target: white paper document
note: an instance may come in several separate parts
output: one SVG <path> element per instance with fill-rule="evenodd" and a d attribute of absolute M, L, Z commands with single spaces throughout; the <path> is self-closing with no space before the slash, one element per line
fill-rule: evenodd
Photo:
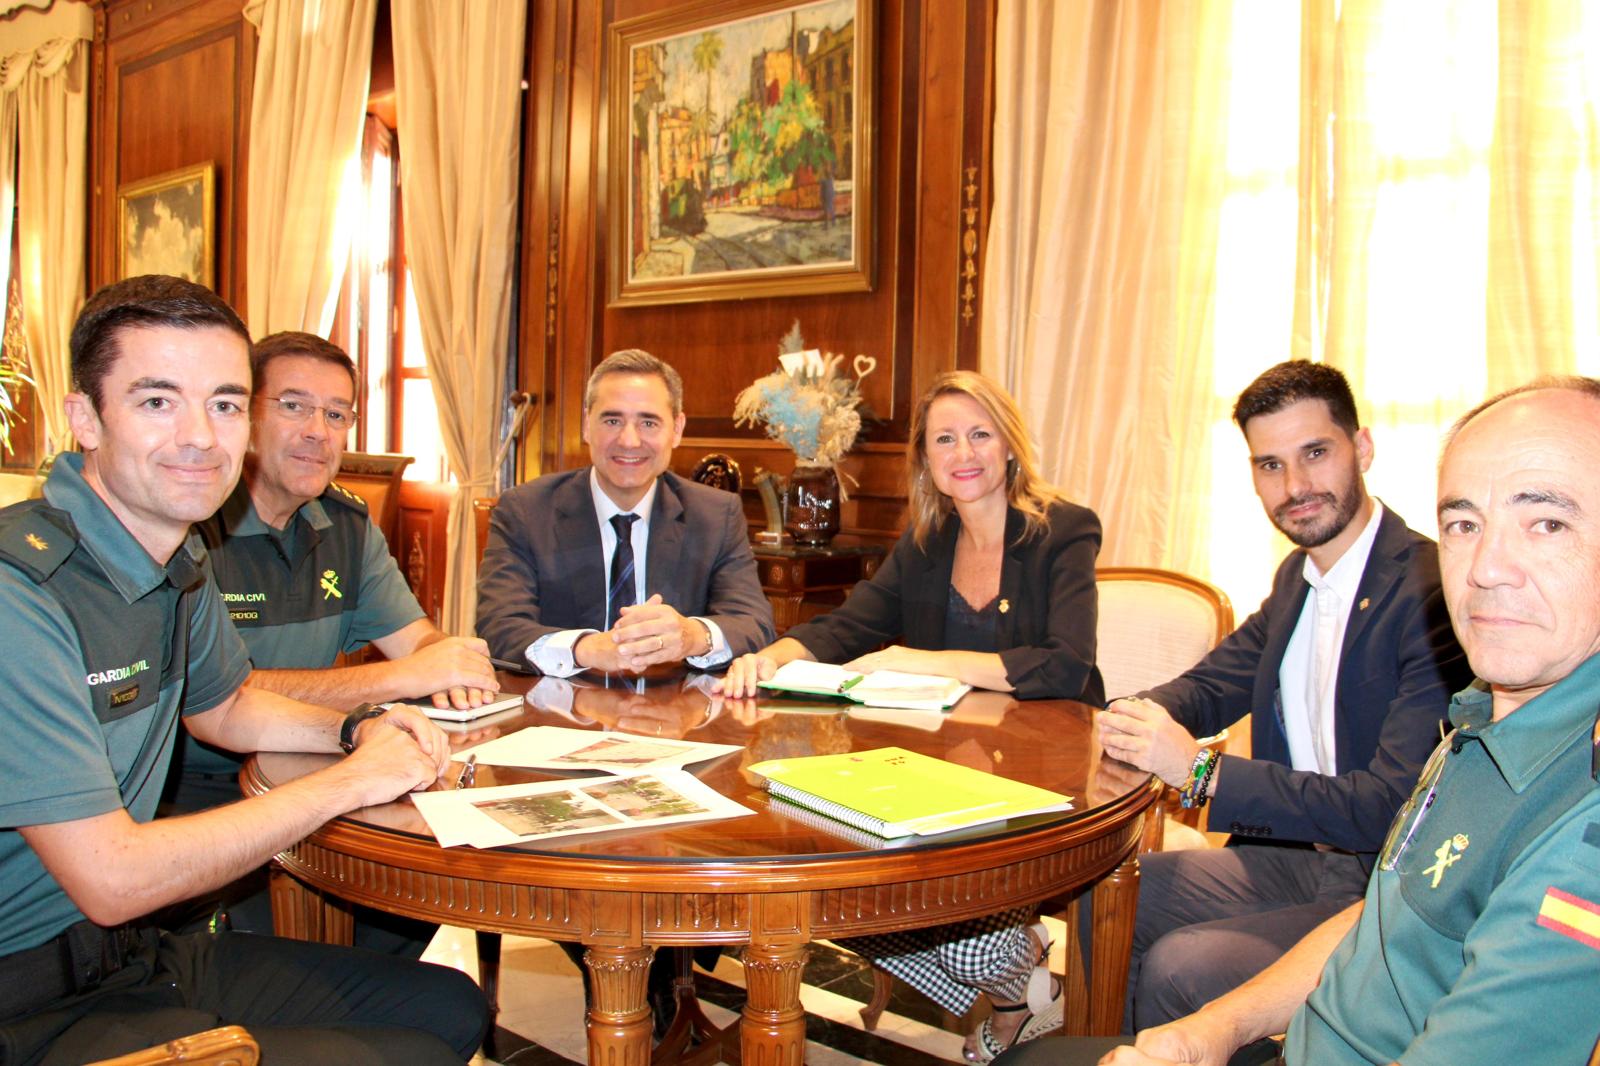
<path fill-rule="evenodd" d="M 465 845 L 483 848 L 578 834 L 728 818 L 752 814 L 751 810 L 726 798 L 683 770 L 668 770 L 631 776 L 415 793 L 411 798 L 443 848 Z"/>
<path fill-rule="evenodd" d="M 675 739 L 639 736 L 631 734 L 549 726 L 527 728 L 455 753 L 458 759 L 474 754 L 480 764 L 551 770 L 597 770 L 615 774 L 678 768 L 741 750 L 740 745 L 714 744 Z"/>

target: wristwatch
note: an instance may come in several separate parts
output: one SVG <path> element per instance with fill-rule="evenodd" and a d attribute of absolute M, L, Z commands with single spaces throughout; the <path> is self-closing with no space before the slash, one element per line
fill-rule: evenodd
<path fill-rule="evenodd" d="M 388 708 L 370 703 L 363 703 L 348 713 L 345 717 L 341 726 L 339 736 L 339 746 L 346 753 L 352 753 L 356 746 L 356 732 L 360 724 L 372 718 L 378 717 L 386 713 Z"/>

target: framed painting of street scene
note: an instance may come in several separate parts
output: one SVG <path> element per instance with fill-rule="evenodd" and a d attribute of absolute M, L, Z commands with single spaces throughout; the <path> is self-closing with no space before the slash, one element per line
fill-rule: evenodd
<path fill-rule="evenodd" d="M 118 188 L 118 278 L 126 278 L 146 274 L 171 274 L 208 287 L 213 286 L 214 208 L 214 166 L 210 162 L 124 184 Z"/>
<path fill-rule="evenodd" d="M 610 36 L 609 214 L 609 297 L 611 304 L 684 302 L 778 295 L 867 290 L 872 287 L 872 101 L 874 81 L 873 0 L 724 0 L 615 23 Z"/>

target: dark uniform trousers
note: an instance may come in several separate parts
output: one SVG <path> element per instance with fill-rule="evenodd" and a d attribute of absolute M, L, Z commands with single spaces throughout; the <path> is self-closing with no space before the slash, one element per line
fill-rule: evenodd
<path fill-rule="evenodd" d="M 1181 1018 L 1257 975 L 1321 923 L 1363 896 L 1369 872 L 1358 855 L 1306 847 L 1252 843 L 1226 847 L 1155 853 L 1140 857 L 1141 876 L 1123 1030 L 1129 1034 Z"/>
<path fill-rule="evenodd" d="M 0 1022 L 0 1063 L 4 1066 L 66 1066 L 124 1054 L 222 1025 L 242 1025 L 259 1042 L 266 1064 L 353 1066 L 461 1064 L 477 1051 L 489 1022 L 485 1000 L 475 984 L 457 970 L 354 949 L 238 933 L 158 934 L 147 930 L 120 968 L 86 990 L 43 1004 Z M 16 997 L 10 996 L 2 1010 L 13 1011 Z"/>

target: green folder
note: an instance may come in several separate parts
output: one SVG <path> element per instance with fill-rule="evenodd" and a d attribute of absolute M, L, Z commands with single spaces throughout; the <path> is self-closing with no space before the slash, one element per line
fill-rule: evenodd
<path fill-rule="evenodd" d="M 766 779 L 769 793 L 885 838 L 940 833 L 1020 816 L 1072 809 L 1070 797 L 900 748 L 891 747 L 867 751 L 764 761 L 749 768 Z"/>

